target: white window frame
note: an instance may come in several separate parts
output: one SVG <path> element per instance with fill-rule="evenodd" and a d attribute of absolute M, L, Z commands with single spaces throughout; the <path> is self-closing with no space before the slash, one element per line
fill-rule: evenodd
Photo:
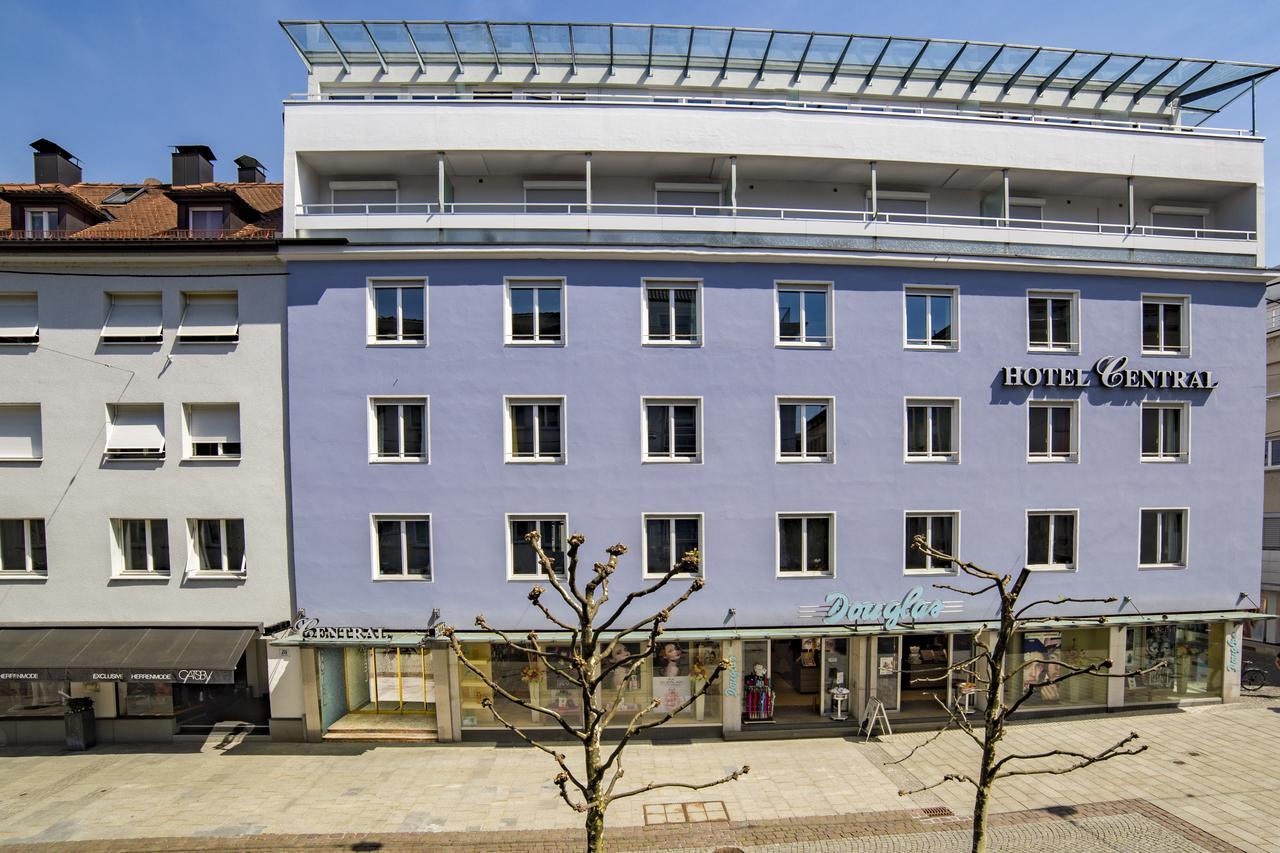
<path fill-rule="evenodd" d="M 1026 292 L 1025 309 L 1026 316 L 1027 352 L 1042 354 L 1078 354 L 1081 348 L 1082 326 L 1080 294 L 1079 290 L 1029 288 Z M 1046 344 L 1036 343 L 1031 338 L 1031 303 L 1032 299 L 1061 300 L 1069 300 L 1070 308 L 1070 341 L 1063 343 L 1051 341 Z M 1051 315 L 1047 315 L 1048 332 L 1052 336 L 1052 324 Z"/>
<path fill-rule="evenodd" d="M 169 569 L 163 572 L 155 569 L 155 556 L 153 546 L 153 526 L 157 523 L 164 524 L 168 534 L 168 518 L 111 518 L 110 523 L 113 547 L 112 560 L 112 578 L 150 579 L 167 582 L 171 576 L 174 562 L 174 551 L 172 539 L 168 537 L 167 542 L 169 552 Z M 144 547 L 146 554 L 147 569 L 128 569 L 124 527 L 125 522 L 144 521 L 145 537 Z"/>
<path fill-rule="evenodd" d="M 703 278 L 657 277 L 646 277 L 641 280 L 641 342 L 643 346 L 700 347 L 705 344 Z M 695 316 L 696 330 L 694 336 L 688 339 L 676 339 L 674 319 L 674 290 L 695 290 Z M 666 289 L 670 291 L 668 309 L 672 332 L 669 338 L 651 337 L 649 331 L 649 303 L 648 294 L 651 287 L 655 289 Z"/>
<path fill-rule="evenodd" d="M 227 233 L 227 212 L 224 205 L 194 205 L 187 208 L 188 228 L 189 233 Z M 192 223 L 193 213 L 207 213 L 214 212 L 220 215 L 220 226 L 216 231 L 212 229 L 195 229 Z"/>
<path fill-rule="evenodd" d="M 810 349 L 833 349 L 835 335 L 834 298 L 834 281 L 774 280 L 774 342 L 776 347 Z M 783 340 L 781 333 L 780 307 L 779 298 L 782 291 L 824 293 L 826 301 L 827 335 L 823 338 L 812 340 L 807 339 L 803 331 L 805 324 L 803 296 L 801 300 L 800 326 L 802 331 L 799 340 Z"/>
<path fill-rule="evenodd" d="M 1158 357 L 1190 357 L 1192 350 L 1191 315 L 1192 297 L 1187 294 L 1142 293 L 1139 305 L 1139 335 L 1140 351 L 1143 356 Z M 1184 341 L 1183 345 L 1177 348 L 1163 347 L 1163 309 L 1161 313 L 1161 331 L 1162 347 L 1149 349 L 1146 345 L 1143 323 L 1145 307 L 1148 303 L 1164 305 L 1177 304 L 1182 307 L 1182 332 Z"/>
<path fill-rule="evenodd" d="M 108 299 L 107 314 L 100 333 L 100 340 L 105 345 L 155 345 L 163 342 L 163 293 L 158 291 L 138 291 L 134 292 L 119 291 L 106 293 Z M 124 336 L 112 333 L 110 324 L 117 306 L 128 300 L 141 302 L 145 298 L 150 298 L 159 303 L 160 313 L 155 329 L 145 334 Z"/>
<path fill-rule="evenodd" d="M 1030 520 L 1033 515 L 1050 515 L 1049 542 L 1049 552 L 1052 553 L 1054 530 L 1057 523 L 1054 516 L 1071 516 L 1073 520 L 1073 532 L 1071 562 L 1067 564 L 1047 563 L 1029 563 L 1029 553 L 1024 552 L 1024 565 L 1028 570 L 1040 572 L 1074 572 L 1078 570 L 1080 531 L 1079 509 L 1029 509 L 1025 511 L 1024 549 L 1029 543 L 1029 534 Z"/>
<path fill-rule="evenodd" d="M 237 463 L 243 458 L 243 421 L 240 404 L 236 402 L 201 401 L 182 403 L 182 422 L 183 439 L 182 462 L 218 462 Z M 193 407 L 197 408 L 216 407 L 234 407 L 236 411 L 237 423 L 240 436 L 241 452 L 233 454 L 222 452 L 222 446 L 228 442 L 219 443 L 219 453 L 211 455 L 199 455 L 195 453 L 195 442 L 190 425 Z"/>
<path fill-rule="evenodd" d="M 188 556 L 188 569 L 185 573 L 187 577 L 202 579 L 241 579 L 246 577 L 249 546 L 247 525 L 244 518 L 187 518 Z M 200 554 L 199 525 L 203 521 L 218 521 L 220 530 L 220 545 L 222 569 L 206 570 L 201 568 Z M 227 541 L 227 524 L 232 521 L 240 521 L 244 530 L 244 551 L 239 569 L 231 569 L 228 564 Z"/>
<path fill-rule="evenodd" d="M 1264 447 L 1264 471 L 1269 471 L 1280 470 L 1280 449 L 1273 457 L 1272 450 L 1272 445 L 1277 444 L 1280 448 L 1280 434 L 1271 434 L 1266 437 Z"/>
<path fill-rule="evenodd" d="M 1026 458 L 1028 463 L 1070 464 L 1081 462 L 1081 408 L 1079 399 L 1047 399 L 1035 398 L 1027 400 L 1026 433 Z M 1037 408 L 1051 408 L 1065 406 L 1071 409 L 1071 424 L 1070 449 L 1067 454 L 1054 454 L 1051 449 L 1045 455 L 1033 455 L 1031 451 L 1031 410 Z M 1052 447 L 1051 417 L 1046 421 L 1048 448 Z"/>
<path fill-rule="evenodd" d="M 367 398 L 368 457 L 369 464 L 429 464 L 431 455 L 430 422 L 430 401 L 427 395 L 372 395 Z M 400 407 L 398 416 L 400 443 L 402 450 L 401 454 L 396 456 L 381 456 L 378 449 L 379 437 L 377 414 L 378 405 L 394 405 Z M 423 410 L 423 451 L 421 456 L 404 454 L 404 426 L 403 407 L 410 405 L 421 405 Z"/>
<path fill-rule="evenodd" d="M 504 461 L 510 464 L 567 464 L 567 410 L 565 395 L 508 395 L 503 397 L 503 427 Z M 560 456 L 515 456 L 512 444 L 512 425 L 513 419 L 512 406 L 517 405 L 538 405 L 558 404 L 560 411 Z M 534 421 L 535 428 L 534 445 L 536 450 L 539 440 L 536 415 Z"/>
<path fill-rule="evenodd" d="M 514 550 L 515 544 L 512 540 L 512 521 L 550 521 L 559 520 L 563 522 L 564 530 L 564 544 L 567 563 L 568 539 L 571 534 L 568 512 L 516 512 L 504 514 L 504 535 L 507 582 L 540 582 L 546 579 L 541 569 L 531 575 L 518 575 L 514 573 Z M 567 575 L 557 576 L 563 580 Z M 522 542 L 522 546 L 528 546 Z"/>
<path fill-rule="evenodd" d="M 35 402 L 6 402 L 0 404 L 0 411 L 8 409 L 35 410 L 36 420 L 36 431 L 32 443 L 35 454 L 27 456 L 6 456 L 0 455 L 0 463 L 39 463 L 43 461 L 43 407 L 41 403 Z"/>
<path fill-rule="evenodd" d="M 674 520 L 696 520 L 698 524 L 698 536 L 697 549 L 699 553 L 698 571 L 694 574 L 676 573 L 671 580 L 697 577 L 705 578 L 705 521 L 704 514 L 700 512 L 648 512 L 642 514 L 641 539 L 641 551 L 642 575 L 645 579 L 661 578 L 666 572 L 650 572 L 647 562 L 648 554 L 648 532 L 647 525 L 650 520 L 666 520 L 672 522 L 669 545 L 673 561 L 684 555 L 675 553 L 675 533 Z"/>
<path fill-rule="evenodd" d="M 1139 457 L 1141 462 L 1157 464 L 1186 463 L 1190 461 L 1190 420 L 1191 408 L 1187 401 L 1159 401 L 1145 400 L 1140 403 L 1139 444 Z M 1148 410 L 1164 410 L 1171 409 L 1180 411 L 1180 422 L 1179 427 L 1180 447 L 1178 452 L 1172 455 L 1161 454 L 1148 455 L 1142 450 L 1143 421 Z M 1163 444 L 1163 419 L 1158 420 L 1157 443 Z"/>
<path fill-rule="evenodd" d="M 1190 565 L 1189 554 L 1190 514 L 1190 507 L 1140 507 L 1139 512 L 1139 535 L 1137 539 L 1137 551 L 1138 569 L 1143 570 L 1159 569 L 1166 570 L 1184 570 Z M 1182 543 L 1183 563 L 1143 563 L 1141 551 L 1141 533 L 1142 515 L 1147 512 L 1181 512 L 1183 516 Z M 1162 521 L 1157 530 L 1164 525 Z M 1160 537 L 1158 532 L 1157 541 Z"/>
<path fill-rule="evenodd" d="M 12 327 L 22 329 L 26 334 L 11 336 L 6 336 L 0 340 L 0 346 L 32 347 L 39 344 L 40 340 L 39 309 L 39 297 L 37 292 L 0 292 L 0 302 L 23 300 L 29 298 L 35 314 L 35 323 L 27 333 L 25 327 Z"/>
<path fill-rule="evenodd" d="M 431 513 L 379 513 L 370 513 L 370 541 L 371 579 L 375 582 L 397 582 L 430 583 L 435 582 L 436 568 L 434 550 L 436 537 Z M 400 528 L 402 573 L 398 575 L 385 575 L 380 573 L 378 525 L 381 521 L 401 522 Z M 426 576 L 408 573 L 408 560 L 407 535 L 405 525 L 405 521 L 426 521 L 428 533 L 428 573 Z"/>
<path fill-rule="evenodd" d="M 907 568 L 906 563 L 906 554 L 911 542 L 907 538 L 906 524 L 909 518 L 930 518 L 949 515 L 952 519 L 952 539 L 951 554 L 958 557 L 961 553 L 960 543 L 961 529 L 961 510 L 940 510 L 907 510 L 902 514 L 903 548 L 902 552 L 904 559 L 903 576 L 955 576 L 958 570 L 955 566 L 948 569 L 934 568 L 934 557 L 924 554 L 927 565 L 924 569 Z M 928 544 L 933 548 L 932 535 L 932 523 L 926 525 Z"/>
<path fill-rule="evenodd" d="M 703 397 L 646 397 L 641 397 L 641 463 L 678 464 L 703 464 Z M 692 457 L 676 455 L 674 449 L 674 431 L 673 416 L 668 414 L 668 428 L 671 432 L 672 453 L 665 456 L 650 455 L 648 448 L 648 409 L 649 405 L 660 405 L 670 407 L 692 405 L 695 409 L 695 453 Z"/>
<path fill-rule="evenodd" d="M 24 518 L 5 518 L 0 520 L 23 522 L 24 552 L 24 569 L 20 571 L 3 569 L 0 565 L 0 581 L 7 580 L 43 580 L 48 578 L 49 549 L 48 528 L 46 519 Z M 32 523 L 37 521 L 43 523 L 45 530 L 45 555 L 46 565 L 43 570 L 35 570 L 32 552 L 32 538 L 31 529 Z"/>
<path fill-rule="evenodd" d="M 800 578 L 835 579 L 837 569 L 837 513 L 833 511 L 782 511 L 775 514 L 774 532 L 775 536 L 774 559 L 775 578 L 781 579 Z M 815 518 L 826 518 L 828 522 L 828 545 L 830 568 L 824 572 L 813 571 L 803 567 L 807 553 L 808 533 L 808 520 Z M 781 567 L 782 557 L 781 524 L 784 519 L 800 519 L 806 522 L 803 526 L 801 547 L 802 567 L 799 572 L 782 572 Z"/>
<path fill-rule="evenodd" d="M 835 397 L 818 395 L 810 396 L 787 395 L 775 397 L 773 416 L 775 461 L 779 463 L 816 464 L 834 464 L 836 460 L 836 426 Z M 807 425 L 801 439 L 801 451 L 799 455 L 784 455 L 781 446 L 781 406 L 821 404 L 827 406 L 827 451 L 822 454 L 809 454 L 807 447 Z"/>
<path fill-rule="evenodd" d="M 961 397 L 904 397 L 902 429 L 903 437 L 903 453 L 904 463 L 936 463 L 959 464 L 961 457 Z M 952 411 L 951 432 L 952 452 L 943 454 L 936 454 L 930 449 L 923 454 L 912 455 L 909 449 L 909 427 L 908 412 L 910 408 L 921 406 L 931 408 L 947 405 Z M 927 443 L 931 449 L 934 419 L 931 411 L 928 417 Z"/>
<path fill-rule="evenodd" d="M 430 327 L 429 290 L 427 277 L 409 276 L 377 276 L 366 278 L 366 346 L 373 347 L 425 347 L 429 345 Z M 377 289 L 397 289 L 397 337 L 393 339 L 377 339 Z M 403 292 L 405 288 L 414 289 L 421 288 L 423 304 L 423 336 L 421 340 L 404 337 Z"/>
<path fill-rule="evenodd" d="M 563 277 L 530 277 L 510 276 L 504 278 L 503 300 L 504 346 L 562 347 L 567 346 L 568 329 L 567 308 L 567 279 Z M 520 288 L 558 288 L 560 292 L 560 335 L 558 340 L 541 340 L 539 328 L 539 308 L 535 305 L 534 326 L 534 340 L 518 340 L 513 338 L 512 290 Z"/>
<path fill-rule="evenodd" d="M 38 208 L 25 208 L 24 215 L 25 231 L 29 233 L 37 233 L 43 235 L 57 232 L 59 210 L 55 207 L 42 207 Z M 42 222 L 38 228 L 35 224 L 37 217 Z M 52 218 L 52 226 L 49 225 L 49 218 Z"/>
<path fill-rule="evenodd" d="M 903 349 L 942 352 L 958 352 L 960 348 L 961 333 L 960 326 L 960 291 L 958 286 L 905 284 L 902 293 L 902 307 L 901 312 Z M 946 296 L 951 299 L 952 329 L 952 338 L 949 343 L 940 345 L 930 342 L 920 343 L 911 341 L 908 336 L 908 321 L 907 308 L 909 296 Z M 932 340 L 932 311 L 927 309 L 926 314 L 929 323 L 928 336 Z"/>

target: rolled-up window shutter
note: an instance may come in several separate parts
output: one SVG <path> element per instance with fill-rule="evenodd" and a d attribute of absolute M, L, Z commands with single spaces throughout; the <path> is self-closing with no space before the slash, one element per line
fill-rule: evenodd
<path fill-rule="evenodd" d="M 165 449 L 163 426 L 163 407 L 159 405 L 133 406 L 122 405 L 114 407 L 105 450 L 110 454 L 162 454 Z"/>
<path fill-rule="evenodd" d="M 1280 550 L 1280 517 L 1264 517 L 1263 524 L 1263 550 Z"/>
<path fill-rule="evenodd" d="M 0 344 L 26 344 L 38 342 L 37 298 L 35 294 L 0 294 Z"/>
<path fill-rule="evenodd" d="M 239 406 L 234 404 L 226 405 L 214 404 L 212 405 L 192 405 L 189 410 L 188 428 L 192 443 L 240 443 Z"/>
<path fill-rule="evenodd" d="M 238 338 L 238 294 L 186 294 L 186 305 L 178 333 L 179 341 L 229 341 Z"/>
<path fill-rule="evenodd" d="M 41 411 L 38 404 L 28 406 L 0 406 L 0 459 L 38 459 L 42 457 L 41 420 Z"/>
<path fill-rule="evenodd" d="M 160 294 L 150 293 L 146 294 L 112 294 L 111 299 L 111 307 L 101 335 L 106 340 L 147 342 L 152 341 L 159 341 L 162 335 L 162 303 Z"/>

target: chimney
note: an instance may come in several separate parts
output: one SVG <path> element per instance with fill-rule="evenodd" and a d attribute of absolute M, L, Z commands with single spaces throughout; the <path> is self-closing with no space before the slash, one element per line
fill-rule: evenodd
<path fill-rule="evenodd" d="M 69 185 L 80 183 L 83 179 L 80 161 L 67 151 L 52 141 L 41 138 L 29 144 L 35 150 L 34 159 L 34 181 L 41 184 L 54 183 Z"/>
<path fill-rule="evenodd" d="M 260 162 L 250 155 L 242 155 L 234 161 L 238 168 L 237 179 L 238 183 L 262 183 L 266 182 L 265 168 Z"/>
<path fill-rule="evenodd" d="M 180 186 L 213 182 L 213 162 L 217 159 L 209 147 L 201 145 L 176 145 L 172 155 L 172 186 Z"/>

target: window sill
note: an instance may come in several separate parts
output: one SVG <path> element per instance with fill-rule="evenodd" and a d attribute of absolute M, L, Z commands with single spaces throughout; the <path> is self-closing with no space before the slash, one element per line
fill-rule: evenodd
<path fill-rule="evenodd" d="M 904 345 L 904 350 L 915 351 L 950 352 L 959 352 L 959 347 L 958 343 L 943 345 L 936 345 L 914 344 L 909 343 Z"/>
<path fill-rule="evenodd" d="M 833 579 L 835 576 L 834 572 L 798 571 L 794 572 L 787 572 L 777 571 L 775 574 L 776 579 Z"/>
<path fill-rule="evenodd" d="M 1186 463 L 1190 460 L 1185 454 L 1178 456 L 1141 456 L 1140 461 L 1145 464 L 1173 464 Z M 1280 468 L 1272 468 L 1267 470 L 1280 470 Z"/>
<path fill-rule="evenodd" d="M 834 348 L 834 343 L 830 341 L 787 341 L 775 340 L 775 347 L 785 349 L 813 349 L 830 350 Z"/>
<path fill-rule="evenodd" d="M 701 457 L 650 457 L 646 456 L 642 458 L 642 464 L 674 464 L 678 465 L 699 464 L 703 461 Z"/>
<path fill-rule="evenodd" d="M 246 577 L 247 573 L 243 571 L 239 572 L 202 570 L 189 572 L 184 575 L 184 579 L 199 580 L 243 581 Z"/>
<path fill-rule="evenodd" d="M 1076 571 L 1076 566 L 1072 565 L 1026 565 L 1025 568 L 1029 571 L 1039 573 L 1070 573 Z"/>
<path fill-rule="evenodd" d="M 368 458 L 370 464 L 428 464 L 429 460 L 427 456 L 413 457 L 390 457 L 372 456 Z"/>
<path fill-rule="evenodd" d="M 691 580 L 705 577 L 702 572 L 692 573 L 683 573 L 677 572 L 671 576 L 671 582 L 676 582 L 684 580 Z M 662 574 L 653 574 L 646 572 L 642 574 L 642 579 L 646 581 L 653 581 L 660 580 L 666 575 Z"/>
<path fill-rule="evenodd" d="M 908 464 L 959 464 L 959 459 L 957 454 L 945 456 L 909 456 L 905 457 L 904 462 Z"/>
<path fill-rule="evenodd" d="M 232 465 L 236 464 L 242 461 L 243 456 L 187 456 L 180 459 L 180 464 L 197 463 L 210 463 Z"/>
<path fill-rule="evenodd" d="M 1029 354 L 1052 355 L 1079 355 L 1080 349 L 1079 344 L 1073 344 L 1070 346 L 1058 347 L 1029 345 L 1025 351 Z"/>
<path fill-rule="evenodd" d="M 775 461 L 779 464 L 834 464 L 834 458 L 830 456 L 816 457 L 777 457 Z"/>
<path fill-rule="evenodd" d="M 0 571 L 0 583 L 9 582 L 27 582 L 38 583 L 47 581 L 48 577 L 47 572 L 12 572 Z"/>
<path fill-rule="evenodd" d="M 424 340 L 377 340 L 367 339 L 366 343 L 367 347 L 398 347 L 425 348 L 428 343 Z"/>
<path fill-rule="evenodd" d="M 378 583 L 390 582 L 411 583 L 429 583 L 433 582 L 434 578 L 428 575 L 375 575 L 372 579 L 373 582 Z"/>
<path fill-rule="evenodd" d="M 157 583 L 168 583 L 172 576 L 168 573 L 148 572 L 126 572 L 114 573 L 109 580 L 114 581 L 141 581 Z"/>
<path fill-rule="evenodd" d="M 508 582 L 532 583 L 547 582 L 547 575 L 543 573 L 539 573 L 535 575 L 510 575 L 506 578 Z M 567 584 L 567 575 L 561 573 L 556 576 L 559 581 L 563 584 Z"/>
<path fill-rule="evenodd" d="M 513 347 L 563 347 L 567 344 L 564 340 L 552 341 L 520 341 L 508 339 L 504 342 L 504 346 Z"/>
<path fill-rule="evenodd" d="M 103 464 L 140 463 L 161 463 L 166 460 L 166 456 L 163 452 L 153 455 L 122 455 L 110 453 L 104 453 L 102 458 Z"/>
<path fill-rule="evenodd" d="M 659 340 L 642 339 L 641 344 L 647 347 L 672 347 L 695 348 L 702 347 L 702 339 L 685 341 Z"/>
<path fill-rule="evenodd" d="M 506 464 L 525 465 L 550 465 L 565 464 L 564 457 L 548 458 L 530 458 L 508 457 L 504 460 Z"/>
<path fill-rule="evenodd" d="M 1169 358 L 1188 358 L 1191 354 L 1189 349 L 1184 351 L 1166 350 L 1154 350 L 1142 349 L 1140 353 L 1142 357 Z"/>
<path fill-rule="evenodd" d="M 1026 461 L 1030 464 L 1063 464 L 1078 463 L 1079 459 L 1075 454 L 1068 456 L 1028 456 Z"/>
<path fill-rule="evenodd" d="M 0 464 L 39 464 L 43 462 L 43 456 L 38 457 L 0 457 Z"/>
<path fill-rule="evenodd" d="M 933 569 L 904 569 L 903 575 L 908 576 L 929 576 L 952 577 L 957 576 L 957 570 Z"/>
<path fill-rule="evenodd" d="M 1186 564 L 1139 564 L 1137 568 L 1141 571 L 1154 570 L 1184 570 L 1187 568 Z"/>

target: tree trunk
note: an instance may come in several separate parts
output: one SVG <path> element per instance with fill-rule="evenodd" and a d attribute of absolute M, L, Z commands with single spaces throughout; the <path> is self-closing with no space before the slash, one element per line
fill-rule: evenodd
<path fill-rule="evenodd" d="M 605 827 L 605 812 L 604 808 L 589 807 L 586 820 L 587 853 L 604 853 L 605 849 L 604 831 Z"/>
<path fill-rule="evenodd" d="M 987 853 L 987 826 L 992 782 L 991 773 L 995 758 L 994 746 L 984 745 L 982 760 L 976 793 L 972 826 L 972 853 Z"/>

